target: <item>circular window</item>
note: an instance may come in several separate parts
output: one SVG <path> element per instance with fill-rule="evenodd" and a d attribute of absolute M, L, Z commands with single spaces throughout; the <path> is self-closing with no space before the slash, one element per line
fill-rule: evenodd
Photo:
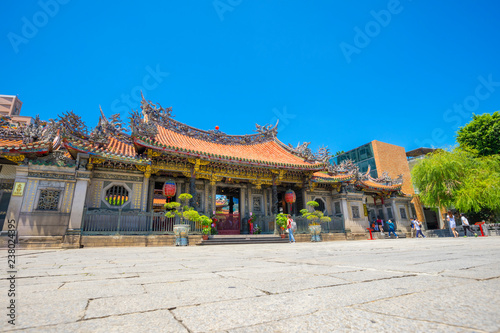
<path fill-rule="evenodd" d="M 123 186 L 117 185 L 115 185 L 106 190 L 105 201 L 112 206 L 121 206 L 128 202 L 129 198 L 129 194 L 127 189 Z"/>
<path fill-rule="evenodd" d="M 313 201 L 315 201 L 320 205 L 317 207 L 317 211 L 318 210 L 322 212 L 326 211 L 325 210 L 325 203 L 322 199 L 318 198 L 317 198 Z"/>

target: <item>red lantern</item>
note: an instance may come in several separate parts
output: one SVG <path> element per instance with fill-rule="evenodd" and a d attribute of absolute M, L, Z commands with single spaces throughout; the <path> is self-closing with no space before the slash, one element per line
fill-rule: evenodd
<path fill-rule="evenodd" d="M 217 130 L 219 130 L 219 126 L 215 126 L 215 130 L 219 131 Z"/>
<path fill-rule="evenodd" d="M 290 189 L 291 190 L 286 191 L 285 194 L 285 201 L 286 203 L 291 204 L 295 203 L 296 199 L 296 195 L 294 191 Z"/>
<path fill-rule="evenodd" d="M 162 191 L 164 196 L 168 197 L 166 198 L 174 197 L 176 192 L 176 185 L 174 181 L 170 180 L 169 180 L 164 183 Z"/>

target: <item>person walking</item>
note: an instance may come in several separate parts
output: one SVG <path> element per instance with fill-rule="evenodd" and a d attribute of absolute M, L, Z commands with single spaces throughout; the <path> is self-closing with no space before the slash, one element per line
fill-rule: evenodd
<path fill-rule="evenodd" d="M 411 218 L 411 238 L 414 238 L 415 236 L 415 228 L 416 220 L 415 218 Z"/>
<path fill-rule="evenodd" d="M 293 234 L 294 230 L 294 225 L 296 225 L 295 220 L 294 222 L 290 215 L 288 215 L 287 223 L 287 227 L 289 236 L 289 239 L 290 243 L 295 243 L 295 239 Z M 296 227 L 295 228 L 296 230 Z"/>
<path fill-rule="evenodd" d="M 471 231 L 469 222 L 465 215 L 462 212 L 461 217 L 462 224 L 464 231 L 464 237 L 467 237 L 467 231 L 475 235 L 476 234 Z"/>
<path fill-rule="evenodd" d="M 391 236 L 391 233 L 393 233 L 396 238 L 400 238 L 398 236 L 395 232 L 395 227 L 392 221 L 392 220 L 389 219 L 386 224 L 387 224 L 389 237 Z"/>
<path fill-rule="evenodd" d="M 376 221 L 376 223 L 381 234 L 381 235 L 385 235 L 384 234 L 383 230 L 384 232 L 383 225 L 384 223 L 381 217 L 379 215 L 378 218 Z"/>
<path fill-rule="evenodd" d="M 447 222 L 449 223 L 449 227 L 451 230 L 454 238 L 460 237 L 457 231 L 456 230 L 456 224 L 455 219 L 451 211 L 448 211 Z"/>
<path fill-rule="evenodd" d="M 423 238 L 427 237 L 423 234 L 422 229 L 422 223 L 416 219 L 414 219 L 414 224 L 416 232 L 416 236 L 414 237 L 418 238 L 419 237 L 419 233 Z"/>

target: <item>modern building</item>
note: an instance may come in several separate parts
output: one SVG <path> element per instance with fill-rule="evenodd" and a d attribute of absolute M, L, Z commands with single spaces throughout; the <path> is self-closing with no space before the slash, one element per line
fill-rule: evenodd
<path fill-rule="evenodd" d="M 5 218 L 16 221 L 18 240 L 49 237 L 69 247 L 88 246 L 95 243 L 95 237 L 109 237 L 109 241 L 129 235 L 142 235 L 147 240 L 171 233 L 175 219 L 166 217 L 161 205 L 168 200 L 178 200 L 180 193 L 190 193 L 193 197 L 191 204 L 201 213 L 209 216 L 216 215 L 218 233 L 235 234 L 249 232 L 247 220 L 251 217 L 264 233 L 276 232 L 274 217 L 279 211 L 296 214 L 310 201 L 316 201 L 324 214 L 332 217 L 332 222 L 325 225 L 325 232 L 346 232 L 364 237 L 369 224 L 367 207 L 380 208 L 383 213 L 398 218 L 398 229 L 409 230 L 410 204 L 412 196 L 405 192 L 404 176 L 393 179 L 386 174 L 375 178 L 348 160 L 331 165 L 326 149 L 315 153 L 305 145 L 294 147 L 282 143 L 277 136 L 277 125 L 257 126 L 255 134 L 241 135 L 229 135 L 219 130 L 202 130 L 174 120 L 169 109 L 142 99 L 140 109 L 131 113 L 130 132 L 126 131 L 117 114 L 108 118 L 101 112 L 99 123 L 91 132 L 74 112 L 65 113 L 58 121 L 43 122 L 36 118 L 32 124 L 21 126 L 15 129 L 8 127 L 1 129 L 0 155 L 3 166 L 8 166 L 12 194 Z M 389 166 L 378 160 L 394 151 L 399 151 L 398 147 L 373 141 L 370 145 L 369 154 L 373 155 L 377 173 Z M 176 188 L 175 197 L 169 198 L 162 195 L 161 189 L 166 182 Z M 285 192 L 290 190 L 296 192 L 296 202 L 290 207 L 284 202 Z M 195 233 L 200 231 L 200 226 L 195 223 L 191 227 Z M 398 168 L 390 171 L 397 176 Z"/>
<path fill-rule="evenodd" d="M 9 117 L 10 123 L 13 125 L 26 124 L 30 124 L 34 121 L 32 117 L 22 116 L 20 114 L 23 103 L 19 100 L 17 96 L 5 95 L 0 95 L 0 118 Z"/>
<path fill-rule="evenodd" d="M 412 198 L 412 203 L 408 211 L 399 208 L 396 212 L 386 201 L 383 195 L 373 195 L 367 198 L 366 203 L 369 215 L 371 221 L 379 217 L 385 220 L 391 219 L 399 223 L 399 221 L 405 221 L 415 215 L 419 220 L 424 221 L 424 215 L 417 197 L 413 198 L 414 191 L 411 179 L 411 175 L 410 168 L 407 161 L 407 155 L 404 147 L 393 145 L 375 140 L 356 148 L 348 151 L 335 157 L 336 163 L 340 163 L 347 160 L 353 161 L 359 168 L 362 173 L 369 172 L 371 177 L 381 183 L 386 179 L 394 179 L 398 177 L 402 177 L 402 192 L 407 196 Z"/>

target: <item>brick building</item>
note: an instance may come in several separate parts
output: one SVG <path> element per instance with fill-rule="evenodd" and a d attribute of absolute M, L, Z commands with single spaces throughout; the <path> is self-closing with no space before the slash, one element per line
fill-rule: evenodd
<path fill-rule="evenodd" d="M 341 163 L 347 160 L 353 161 L 359 168 L 362 173 L 369 172 L 371 177 L 379 181 L 384 181 L 384 179 L 395 178 L 401 176 L 403 180 L 402 191 L 406 196 L 413 196 L 415 192 L 412 184 L 410 168 L 407 159 L 406 151 L 403 147 L 374 140 L 366 144 L 336 156 L 336 163 Z M 421 221 L 425 221 L 424 211 L 417 196 L 413 198 L 410 205 L 407 210 L 402 206 L 397 206 L 395 210 L 391 205 L 386 202 L 388 198 L 381 195 L 366 196 L 366 204 L 370 221 L 375 219 L 379 216 L 385 220 L 392 219 L 398 223 L 400 222 L 407 223 L 411 217 L 415 216 Z"/>

